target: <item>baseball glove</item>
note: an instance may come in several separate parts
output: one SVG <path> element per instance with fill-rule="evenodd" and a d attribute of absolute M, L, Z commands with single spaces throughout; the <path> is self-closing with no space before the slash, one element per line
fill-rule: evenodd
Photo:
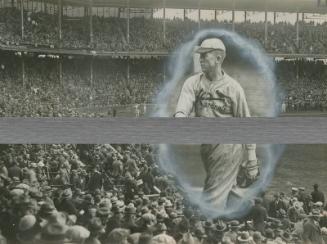
<path fill-rule="evenodd" d="M 253 184 L 258 178 L 260 174 L 259 164 L 258 160 L 250 160 L 252 161 L 247 161 L 243 163 L 240 167 L 237 179 L 237 185 L 241 188 L 246 188 Z"/>

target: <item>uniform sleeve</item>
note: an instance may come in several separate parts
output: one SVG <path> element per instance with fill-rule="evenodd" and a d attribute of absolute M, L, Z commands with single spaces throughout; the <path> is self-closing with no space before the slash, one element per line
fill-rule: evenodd
<path fill-rule="evenodd" d="M 238 92 L 237 90 L 235 101 L 233 105 L 234 118 L 235 117 L 251 117 L 250 112 L 246 99 L 244 91 L 241 86 L 240 88 L 239 86 Z M 246 144 L 244 145 L 247 151 L 248 155 L 248 160 L 256 160 L 256 155 L 255 151 L 256 147 L 256 144 Z"/>
<path fill-rule="evenodd" d="M 188 117 L 192 111 L 194 106 L 195 98 L 194 84 L 193 79 L 187 79 L 183 85 L 178 101 L 176 108 L 175 115 L 175 117 Z"/>

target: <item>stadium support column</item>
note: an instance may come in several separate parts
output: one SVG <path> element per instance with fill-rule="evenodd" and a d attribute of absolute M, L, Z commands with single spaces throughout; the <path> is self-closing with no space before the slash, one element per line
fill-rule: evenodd
<path fill-rule="evenodd" d="M 130 56 L 128 56 L 127 59 L 127 84 L 131 83 L 130 82 Z"/>
<path fill-rule="evenodd" d="M 24 37 L 24 7 L 23 0 L 20 0 L 21 20 L 21 38 L 23 41 Z"/>
<path fill-rule="evenodd" d="M 214 13 L 214 20 L 217 21 L 217 10 L 215 8 Z"/>
<path fill-rule="evenodd" d="M 127 34 L 126 32 L 127 38 L 128 52 L 130 51 L 130 11 L 129 0 L 127 0 Z"/>
<path fill-rule="evenodd" d="M 93 26 L 93 10 L 92 12 L 93 4 L 93 0 L 88 0 L 90 1 L 89 6 L 89 22 L 90 38 L 89 43 L 90 47 L 93 47 L 94 41 Z"/>
<path fill-rule="evenodd" d="M 23 89 L 25 86 L 25 63 L 24 56 L 22 53 L 21 60 L 21 69 L 22 81 Z"/>
<path fill-rule="evenodd" d="M 62 57 L 59 57 L 58 61 L 59 67 L 59 78 L 60 84 L 63 88 L 63 74 L 62 61 Z"/>
<path fill-rule="evenodd" d="M 45 0 L 43 0 L 44 13 L 47 14 L 48 14 L 48 9 L 47 4 Z"/>
<path fill-rule="evenodd" d="M 248 21 L 247 20 L 247 11 L 244 11 L 244 22 Z"/>
<path fill-rule="evenodd" d="M 93 72 L 93 57 L 91 57 L 90 60 L 90 82 L 91 90 L 93 90 L 93 77 L 94 79 L 93 75 L 94 77 Z"/>
<path fill-rule="evenodd" d="M 187 19 L 186 18 L 186 9 L 184 7 L 183 12 L 183 20 Z"/>
<path fill-rule="evenodd" d="M 274 13 L 274 17 L 273 22 L 275 26 L 276 23 L 276 15 L 277 15 L 275 11 Z"/>
<path fill-rule="evenodd" d="M 264 37 L 264 41 L 265 47 L 267 45 L 268 33 L 268 23 L 267 16 L 268 14 L 266 9 L 265 12 L 265 27 L 264 32 L 265 30 Z"/>
<path fill-rule="evenodd" d="M 299 47 L 299 12 L 295 13 L 297 14 L 296 17 L 296 45 L 298 49 Z"/>
<path fill-rule="evenodd" d="M 59 43 L 59 47 L 62 47 L 62 17 L 63 9 L 62 0 L 58 0 L 58 31 Z"/>
<path fill-rule="evenodd" d="M 163 83 L 166 79 L 166 67 L 167 69 L 166 64 L 166 59 L 165 58 L 163 64 L 164 62 L 163 74 Z"/>
<path fill-rule="evenodd" d="M 167 1 L 163 0 L 163 41 L 165 47 L 166 45 L 166 2 Z M 184 12 L 185 14 L 185 11 Z"/>

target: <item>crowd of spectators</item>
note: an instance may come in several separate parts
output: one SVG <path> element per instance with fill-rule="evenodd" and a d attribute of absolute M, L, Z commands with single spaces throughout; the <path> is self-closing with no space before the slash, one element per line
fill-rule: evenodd
<path fill-rule="evenodd" d="M 85 58 L 63 59 L 62 74 L 62 79 L 60 83 L 58 61 L 47 58 L 25 57 L 25 75 L 23 84 L 21 72 L 22 68 L 20 58 L 12 55 L 3 55 L 0 61 L 0 116 L 41 117 L 56 117 L 67 116 L 90 117 L 101 117 L 114 116 L 117 112 L 118 107 L 132 107 L 136 104 L 152 104 L 155 97 L 163 87 L 164 77 L 162 60 L 150 59 L 144 59 L 130 60 L 129 77 L 127 77 L 127 60 L 93 59 L 93 82 L 90 81 L 90 60 Z M 280 98 L 282 102 L 282 112 L 320 111 L 327 111 L 327 91 L 326 68 L 322 61 L 298 61 L 277 61 L 276 66 L 277 83 L 281 86 Z"/>
<path fill-rule="evenodd" d="M 301 61 L 289 61 L 279 62 L 277 65 L 277 79 L 282 87 L 281 98 L 283 101 L 282 108 L 282 112 L 316 111 L 327 111 L 327 80 L 326 65 L 321 61 Z"/>
<path fill-rule="evenodd" d="M 127 33 L 127 22 L 126 18 L 93 16 L 93 43 L 91 43 L 89 18 L 88 16 L 79 18 L 64 16 L 62 24 L 62 42 L 59 41 L 58 28 L 58 20 L 57 16 L 40 12 L 35 13 L 25 12 L 24 17 L 24 38 L 21 39 L 20 10 L 15 8 L 0 8 L 0 43 L 8 45 L 20 45 L 20 44 L 37 46 L 41 45 L 45 45 L 50 48 L 59 47 L 83 49 L 90 48 L 98 50 L 115 51 L 157 51 L 172 50 L 182 43 L 199 30 L 199 26 L 198 22 L 188 19 L 183 20 L 178 18 L 166 20 L 166 34 L 164 39 L 163 30 L 163 23 L 162 19 L 138 17 L 133 17 L 130 21 L 129 27 L 130 33 L 128 38 Z M 280 22 L 273 24 L 269 21 L 268 26 L 267 40 L 265 41 L 265 22 L 253 22 L 247 21 L 242 23 L 235 23 L 235 31 L 240 34 L 246 36 L 259 42 L 268 52 L 287 53 L 312 53 L 317 54 L 326 53 L 327 45 L 327 41 L 326 23 L 321 24 L 307 23 L 301 21 L 299 24 L 299 40 L 296 39 L 296 25 L 284 22 Z M 215 28 L 219 27 L 231 30 L 233 25 L 230 21 L 201 20 L 200 28 L 204 28 L 211 27 Z"/>
<path fill-rule="evenodd" d="M 130 78 L 127 77 L 127 60 L 118 61 L 110 60 L 95 60 L 93 64 L 94 69 L 93 74 L 93 81 L 91 85 L 89 60 L 83 59 L 79 60 L 69 59 L 63 61 L 62 76 L 62 84 L 60 80 L 57 60 L 34 58 L 25 58 L 25 79 L 23 84 L 21 73 L 22 70 L 19 58 L 5 55 L 1 61 L 0 76 L 0 116 L 39 117 L 59 117 L 66 116 L 93 117 L 114 116 L 113 111 L 115 107 L 124 106 L 128 106 L 136 104 L 151 104 L 154 97 L 161 87 L 163 80 L 163 75 L 159 61 L 152 60 L 144 60 L 130 61 Z"/>
<path fill-rule="evenodd" d="M 288 193 L 283 192 L 264 194 L 254 199 L 247 214 L 240 218 L 207 218 L 196 204 L 190 202 L 179 186 L 178 180 L 173 176 L 163 172 L 159 166 L 156 147 L 148 145 L 96 145 L 48 144 L 46 145 L 2 145 L 0 149 L 0 243 L 51 243 L 62 244 L 66 243 L 139 244 L 173 244 L 178 243 L 189 244 L 246 243 L 250 244 L 267 243 L 324 243 L 327 237 L 327 214 L 324 193 L 320 191 L 319 187 L 316 183 L 312 192 L 302 187 L 292 187 Z"/>

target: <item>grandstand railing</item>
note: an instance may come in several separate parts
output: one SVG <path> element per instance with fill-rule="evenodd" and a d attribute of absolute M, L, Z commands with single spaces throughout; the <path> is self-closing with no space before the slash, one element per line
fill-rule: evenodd
<path fill-rule="evenodd" d="M 23 45 L 11 46 L 5 45 L 0 43 L 0 50 L 4 51 L 8 51 L 28 53 L 48 54 L 63 55 L 77 55 L 84 56 L 101 57 L 122 58 L 126 58 L 126 57 L 139 59 L 140 58 L 155 58 L 166 57 L 170 55 L 169 51 L 142 52 L 140 51 L 109 51 L 89 49 L 72 49 L 64 48 L 66 49 L 58 48 L 34 47 L 30 45 Z M 266 53 L 272 57 L 295 58 L 308 58 L 327 59 L 327 54 L 301 53 Z"/>

